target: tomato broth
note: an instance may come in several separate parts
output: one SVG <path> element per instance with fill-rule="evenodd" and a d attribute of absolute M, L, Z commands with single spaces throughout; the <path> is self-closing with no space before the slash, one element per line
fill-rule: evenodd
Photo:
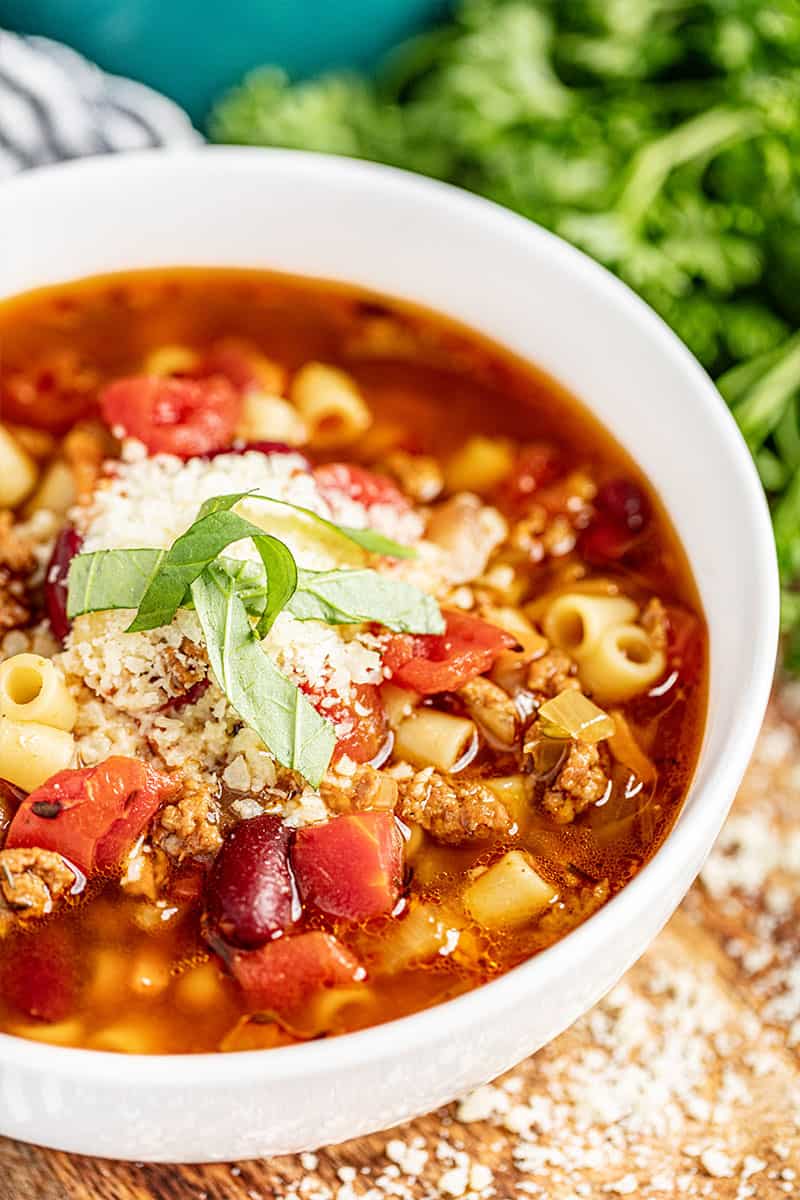
<path fill-rule="evenodd" d="M 27 294 L 0 307 L 0 474 L 0 673 L 0 1030 L 41 1041 L 136 1054 L 267 1048 L 363 1028 L 437 1004 L 494 978 L 565 936 L 618 892 L 657 851 L 677 817 L 699 755 L 706 707 L 707 653 L 704 620 L 686 559 L 661 503 L 636 465 L 578 401 L 548 376 L 469 329 L 407 304 L 325 282 L 246 270 L 170 269 L 99 277 Z M 193 539 L 179 564 L 178 537 Z"/>

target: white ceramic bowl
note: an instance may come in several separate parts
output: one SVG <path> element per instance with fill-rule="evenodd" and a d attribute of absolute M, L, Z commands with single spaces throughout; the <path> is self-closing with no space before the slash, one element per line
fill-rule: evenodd
<path fill-rule="evenodd" d="M 377 1130 L 420 1114 L 491 1078 L 554 1037 L 599 999 L 641 954 L 684 896 L 716 837 L 746 766 L 768 699 L 777 639 L 777 588 L 772 536 L 764 499 L 748 454 L 722 401 L 700 367 L 661 321 L 625 287 L 572 248 L 523 219 L 449 187 L 384 168 L 328 157 L 277 151 L 205 149 L 91 161 L 32 173 L 0 187 L 0 296 L 99 272 L 160 265 L 242 265 L 345 280 L 429 306 L 469 324 L 545 368 L 582 398 L 643 467 L 663 499 L 687 549 L 712 635 L 708 731 L 691 793 L 674 831 L 650 864 L 611 903 L 561 942 L 493 983 L 424 1013 L 336 1039 L 276 1050 L 184 1057 L 131 1057 L 42 1045 L 0 1035 L 0 1132 L 20 1139 L 87 1154 L 162 1161 L 221 1160 L 298 1151 Z"/>

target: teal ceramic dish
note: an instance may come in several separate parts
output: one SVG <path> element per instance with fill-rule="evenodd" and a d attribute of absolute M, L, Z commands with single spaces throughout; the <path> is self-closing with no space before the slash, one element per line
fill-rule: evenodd
<path fill-rule="evenodd" d="M 164 92 L 185 107 L 197 124 L 201 124 L 213 100 L 251 68 L 266 63 L 282 65 L 294 78 L 310 75 L 330 67 L 368 67 L 396 43 L 425 27 L 446 11 L 445 0 L 199 0 L 0 0 L 0 26 L 48 36 L 69 44 L 108 70 L 136 78 Z"/>

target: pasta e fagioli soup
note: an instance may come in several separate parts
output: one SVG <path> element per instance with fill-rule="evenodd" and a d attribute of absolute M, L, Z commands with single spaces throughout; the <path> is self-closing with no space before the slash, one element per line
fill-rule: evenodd
<path fill-rule="evenodd" d="M 707 680 L 705 626 L 684 556 L 660 503 L 634 464 L 582 406 L 551 379 L 471 331 L 423 310 L 335 285 L 260 272 L 181 269 L 119 274 L 32 293 L 0 307 L 0 1029 L 40 1041 L 138 1054 L 265 1048 L 355 1030 L 444 1001 L 501 974 L 564 936 L 624 886 L 666 838 L 691 780 L 703 729 Z"/>

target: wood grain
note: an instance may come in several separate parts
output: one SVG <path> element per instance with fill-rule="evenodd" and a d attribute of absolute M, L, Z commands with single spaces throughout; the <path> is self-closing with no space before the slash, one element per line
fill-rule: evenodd
<path fill-rule="evenodd" d="M 333 1200 L 395 1198 L 407 1200 L 458 1196 L 563 1200 L 622 1195 L 639 1197 L 708 1196 L 725 1200 L 771 1200 L 800 1194 L 800 742 L 790 693 L 773 707 L 730 821 L 703 877 L 647 955 L 596 1010 L 461 1111 L 455 1105 L 398 1130 L 333 1147 L 316 1155 L 237 1164 L 177 1167 L 103 1162 L 0 1140 L 0 1200 Z"/>

